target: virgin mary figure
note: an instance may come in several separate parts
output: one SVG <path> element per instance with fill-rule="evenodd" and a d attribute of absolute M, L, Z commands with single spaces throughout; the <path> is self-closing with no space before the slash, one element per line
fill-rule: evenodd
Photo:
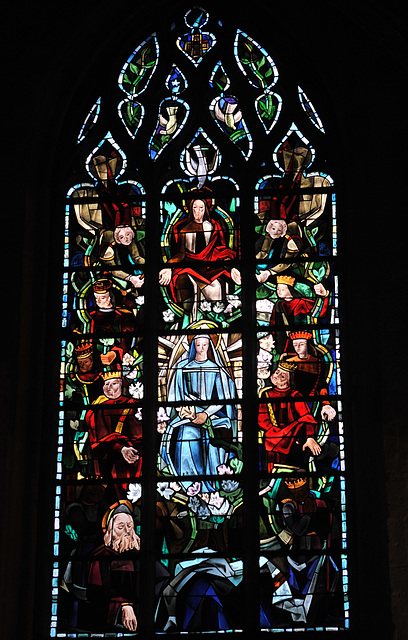
<path fill-rule="evenodd" d="M 232 456 L 230 445 L 237 444 L 237 428 L 236 405 L 224 401 L 232 400 L 237 396 L 234 382 L 212 340 L 209 334 L 198 334 L 192 339 L 188 356 L 177 361 L 168 387 L 168 401 L 183 403 L 172 408 L 171 418 L 162 439 L 161 454 L 166 467 L 166 472 L 179 476 L 218 475 L 220 465 L 226 465 Z M 207 484 L 210 491 L 211 486 Z"/>

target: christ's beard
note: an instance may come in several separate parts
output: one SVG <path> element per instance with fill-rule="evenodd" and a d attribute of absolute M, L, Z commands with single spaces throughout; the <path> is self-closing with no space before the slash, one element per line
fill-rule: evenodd
<path fill-rule="evenodd" d="M 109 546 L 115 551 L 120 553 L 131 550 L 140 550 L 140 542 L 139 538 L 136 533 L 133 531 L 129 534 L 124 533 L 120 535 L 116 535 Z"/>

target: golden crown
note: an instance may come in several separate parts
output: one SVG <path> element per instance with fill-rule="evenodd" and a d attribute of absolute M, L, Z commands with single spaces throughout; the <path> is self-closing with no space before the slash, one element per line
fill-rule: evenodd
<path fill-rule="evenodd" d="M 294 331 L 296 332 L 291 332 L 289 335 L 290 339 L 294 340 L 295 339 L 303 339 L 307 340 L 312 338 L 312 334 L 310 332 L 306 331 Z"/>
<path fill-rule="evenodd" d="M 292 372 L 296 370 L 297 369 L 297 365 L 295 363 L 286 361 L 280 361 L 278 365 L 279 368 L 285 371 Z"/>
<path fill-rule="evenodd" d="M 96 293 L 106 293 L 110 290 L 112 286 L 112 281 L 107 278 L 100 278 L 102 279 L 95 280 L 92 284 L 93 291 Z"/>
<path fill-rule="evenodd" d="M 278 276 L 277 277 L 277 284 L 285 284 L 291 286 L 293 286 L 295 282 L 295 278 L 291 276 L 280 275 Z"/>
<path fill-rule="evenodd" d="M 118 378 L 122 378 L 122 373 L 120 369 L 115 370 L 107 371 L 106 371 L 101 374 L 102 379 L 105 381 L 112 379 Z"/>
<path fill-rule="evenodd" d="M 89 357 L 92 353 L 93 348 L 92 343 L 92 342 L 85 340 L 83 340 L 75 346 L 75 353 L 78 359 L 84 359 Z"/>

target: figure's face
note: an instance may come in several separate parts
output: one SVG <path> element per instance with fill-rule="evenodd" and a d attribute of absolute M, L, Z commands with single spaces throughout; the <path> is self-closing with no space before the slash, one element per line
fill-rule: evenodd
<path fill-rule="evenodd" d="M 259 339 L 259 346 L 263 349 L 269 352 L 271 352 L 275 345 L 275 343 L 272 334 L 263 337 Z"/>
<path fill-rule="evenodd" d="M 115 516 L 112 528 L 112 534 L 114 542 L 118 538 L 126 537 L 130 537 L 134 530 L 134 525 L 132 517 L 130 515 L 121 513 Z"/>
<path fill-rule="evenodd" d="M 283 234 L 283 229 L 281 224 L 279 221 L 275 221 L 268 224 L 267 230 L 271 238 L 275 239 L 281 237 Z"/>
<path fill-rule="evenodd" d="M 279 389 L 284 389 L 289 387 L 289 380 L 290 382 L 289 372 L 281 369 L 278 367 L 271 377 L 271 381 L 273 385 Z"/>
<path fill-rule="evenodd" d="M 113 307 L 109 292 L 102 293 L 98 293 L 94 293 L 96 303 L 99 308 L 104 309 L 108 309 Z"/>
<path fill-rule="evenodd" d="M 300 358 L 305 358 L 308 356 L 307 341 L 308 340 L 302 339 L 294 339 L 293 342 L 293 346 L 295 351 L 299 357 Z"/>
<path fill-rule="evenodd" d="M 134 232 L 130 226 L 124 226 L 122 227 L 117 227 L 115 230 L 115 238 L 116 242 L 123 245 L 128 246 L 130 245 L 134 237 Z"/>
<path fill-rule="evenodd" d="M 121 395 L 122 389 L 122 378 L 113 378 L 105 381 L 103 388 L 103 391 L 106 397 L 110 399 L 117 399 Z"/>
<path fill-rule="evenodd" d="M 193 204 L 193 215 L 195 222 L 202 223 L 204 218 L 205 212 L 205 203 L 201 200 L 195 200 Z"/>
<path fill-rule="evenodd" d="M 94 357 L 90 356 L 86 358 L 82 358 L 78 359 L 78 365 L 80 372 L 85 373 L 91 371 L 93 364 L 93 358 Z"/>
<path fill-rule="evenodd" d="M 207 360 L 207 357 L 209 345 L 209 339 L 207 338 L 198 338 L 195 340 L 195 344 L 196 354 L 195 359 L 198 361 L 203 361 Z"/>
<path fill-rule="evenodd" d="M 133 519 L 131 515 L 127 513 L 118 513 L 109 523 L 107 530 L 104 537 L 105 545 L 120 553 L 132 550 L 140 550 L 140 540 L 135 531 Z"/>
<path fill-rule="evenodd" d="M 278 297 L 280 298 L 287 299 L 292 299 L 292 296 L 289 289 L 288 285 L 282 283 L 278 283 L 280 284 L 277 284 L 276 292 Z"/>

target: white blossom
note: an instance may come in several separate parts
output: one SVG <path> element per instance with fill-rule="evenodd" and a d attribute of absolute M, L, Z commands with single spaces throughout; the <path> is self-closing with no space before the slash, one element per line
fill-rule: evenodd
<path fill-rule="evenodd" d="M 164 310 L 162 316 L 163 314 L 163 320 L 166 322 L 173 322 L 175 318 L 175 316 L 174 312 L 168 309 L 169 310 Z"/>
<path fill-rule="evenodd" d="M 260 347 L 257 357 L 257 368 L 262 368 L 269 367 L 272 361 L 272 354 L 265 350 L 261 348 Z"/>
<path fill-rule="evenodd" d="M 138 501 L 140 498 L 142 494 L 142 488 L 140 483 L 136 483 L 132 484 L 129 484 L 127 495 L 127 499 L 133 503 Z"/>
<path fill-rule="evenodd" d="M 158 482 L 157 485 L 157 490 L 160 496 L 164 497 L 166 499 L 170 499 L 173 494 L 175 493 L 168 482 Z"/>
<path fill-rule="evenodd" d="M 201 310 L 207 312 L 211 311 L 211 304 L 209 301 L 205 300 L 203 300 L 200 304 L 200 306 Z"/>
<path fill-rule="evenodd" d="M 159 407 L 159 409 L 157 412 L 157 422 L 159 423 L 166 422 L 171 419 L 170 418 L 167 414 L 164 408 L 165 407 Z"/>
<path fill-rule="evenodd" d="M 216 313 L 220 313 L 225 310 L 225 305 L 222 301 L 218 301 L 213 304 L 213 311 Z"/>
<path fill-rule="evenodd" d="M 266 312 L 271 313 L 273 309 L 273 304 L 270 300 L 266 299 L 261 299 L 256 301 L 256 310 L 262 312 Z"/>
<path fill-rule="evenodd" d="M 131 353 L 128 352 L 124 354 L 122 362 L 123 365 L 131 365 L 135 362 L 135 358 L 134 357 Z"/>
<path fill-rule="evenodd" d="M 139 380 L 129 385 L 129 392 L 133 399 L 139 399 L 143 398 L 144 390 L 143 382 L 142 384 Z"/>

